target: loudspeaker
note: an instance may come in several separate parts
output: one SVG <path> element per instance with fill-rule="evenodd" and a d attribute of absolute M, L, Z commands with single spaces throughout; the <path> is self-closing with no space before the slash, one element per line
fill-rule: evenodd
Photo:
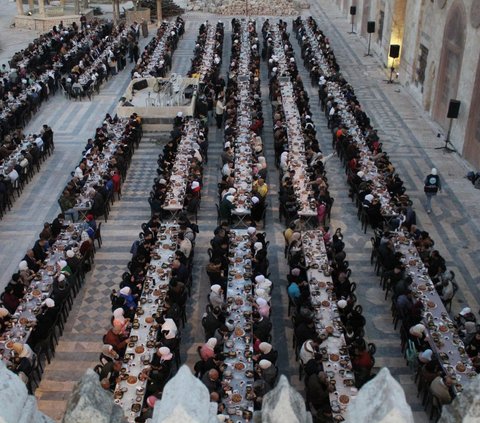
<path fill-rule="evenodd" d="M 367 33 L 372 34 L 370 33 L 375 33 L 375 21 L 368 21 L 367 24 Z"/>
<path fill-rule="evenodd" d="M 461 102 L 457 100 L 451 99 L 449 103 L 448 113 L 447 114 L 447 118 L 454 119 L 458 118 L 460 105 L 461 105 Z"/>
<path fill-rule="evenodd" d="M 356 6 L 351 6 L 350 9 L 350 15 L 356 15 Z"/>
<path fill-rule="evenodd" d="M 390 46 L 389 57 L 390 57 L 395 59 L 399 57 L 400 49 L 400 45 L 393 44 Z"/>
<path fill-rule="evenodd" d="M 137 90 L 137 91 L 142 90 L 148 87 L 148 81 L 145 79 L 135 82 L 132 86 L 132 89 Z"/>

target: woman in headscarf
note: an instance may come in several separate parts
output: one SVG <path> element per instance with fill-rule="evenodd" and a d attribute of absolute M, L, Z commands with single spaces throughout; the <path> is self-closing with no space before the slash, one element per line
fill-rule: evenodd
<path fill-rule="evenodd" d="M 217 339 L 212 337 L 213 338 L 209 338 L 205 344 L 200 347 L 199 354 L 200 356 L 203 361 L 206 361 L 211 358 L 215 357 L 215 348 L 217 344 Z"/>
<path fill-rule="evenodd" d="M 211 305 L 214 307 L 219 307 L 221 308 L 224 304 L 224 298 L 223 291 L 220 285 L 216 284 L 215 284 L 211 286 L 211 292 L 209 296 L 209 300 Z"/>
<path fill-rule="evenodd" d="M 123 297 L 125 301 L 125 308 L 130 311 L 135 311 L 137 306 L 135 299 L 131 293 L 131 288 L 129 287 L 123 287 L 119 292 L 119 296 Z"/>
<path fill-rule="evenodd" d="M 265 317 L 269 317 L 270 313 L 270 308 L 266 299 L 259 296 L 256 300 L 256 304 L 254 304 L 254 306 L 258 311 L 260 315 Z"/>
<path fill-rule="evenodd" d="M 118 308 L 113 311 L 112 322 L 112 326 L 120 328 L 123 335 L 127 335 L 127 334 L 126 330 L 129 323 L 129 319 L 124 317 L 124 312 L 123 308 Z"/>

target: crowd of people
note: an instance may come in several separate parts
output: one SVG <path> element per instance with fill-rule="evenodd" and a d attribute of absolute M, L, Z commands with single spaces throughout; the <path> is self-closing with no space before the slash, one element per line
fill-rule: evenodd
<path fill-rule="evenodd" d="M 73 225 L 65 219 L 65 215 L 61 213 L 50 223 L 46 222 L 32 248 L 28 249 L 0 298 L 0 337 L 8 339 L 18 335 L 17 324 L 23 325 L 24 336 L 13 344 L 12 354 L 7 365 L 11 370 L 19 375 L 32 390 L 33 383 L 38 383 L 38 374 L 34 374 L 40 361 L 46 358 L 50 359 L 72 306 L 73 301 L 85 279 L 85 273 L 90 271 L 95 250 L 94 243 L 97 227 L 94 217 L 90 214 L 83 221 Z M 43 284 L 41 304 L 35 307 L 31 306 L 31 297 L 35 298 L 36 285 L 39 281 Z M 34 317 L 26 318 L 26 323 L 20 317 L 24 311 L 31 311 Z"/>
<path fill-rule="evenodd" d="M 221 174 L 222 178 L 218 186 L 219 202 L 219 218 L 233 223 L 235 208 L 249 210 L 248 220 L 257 223 L 264 219 L 268 192 L 268 186 L 266 182 L 268 170 L 261 137 L 264 123 L 262 108 L 260 84 L 260 63 L 259 42 L 254 22 L 249 21 L 243 29 L 240 20 L 232 19 L 232 50 L 228 80 L 226 90 L 218 93 L 215 113 L 218 127 L 225 123 L 223 151 L 221 155 L 222 163 Z M 250 191 L 244 187 L 251 187 Z"/>
<path fill-rule="evenodd" d="M 456 394 L 453 379 L 445 371 L 441 357 L 430 344 L 424 318 L 426 311 L 423 302 L 414 296 L 412 285 L 413 281 L 407 269 L 403 254 L 395 249 L 395 234 L 389 230 L 400 230 L 412 243 L 440 299 L 448 308 L 458 288 L 453 271 L 447 269 L 446 260 L 441 256 L 428 232 L 418 227 L 415 213 L 403 182 L 385 152 L 376 129 L 372 127 L 369 117 L 363 110 L 353 88 L 343 77 L 328 39 L 311 17 L 304 21 L 300 17 L 294 21 L 305 65 L 309 69 L 313 84 L 319 87 L 319 98 L 333 136 L 332 144 L 344 160 L 351 189 L 350 194 L 352 198 L 356 197 L 359 207 L 359 217 L 363 211 L 367 216 L 367 221 L 375 230 L 375 236 L 372 240 L 374 251 L 372 257 L 377 260 L 376 266 L 381 271 L 383 288 L 392 295 L 392 308 L 396 321 L 400 322 L 402 344 L 419 376 L 420 388 L 431 393 L 439 405 L 450 403 Z M 359 167 L 360 149 L 348 122 L 343 121 L 343 109 L 337 104 L 338 99 L 328 90 L 332 83 L 338 88 L 348 114 L 354 117 L 354 123 L 360 132 L 388 193 L 394 216 L 386 216 L 382 209 L 381 200 L 374 190 L 374 184 Z M 455 319 L 456 328 L 475 369 L 480 371 L 478 346 L 480 337 L 475 315 L 466 306 Z M 436 169 L 432 169 L 424 184 L 427 197 L 427 213 L 431 212 L 429 181 L 434 178 L 434 194 L 441 188 Z M 320 48 L 323 61 L 318 61 L 318 50 L 314 49 L 307 35 L 306 24 L 313 33 Z"/>
<path fill-rule="evenodd" d="M 176 248 L 169 266 L 167 294 L 162 299 L 162 311 L 155 316 L 155 352 L 146 366 L 142 370 L 147 381 L 142 407 L 136 421 L 144 421 L 152 415 L 155 402 L 162 397 L 163 388 L 172 375 L 174 362 L 178 366 L 180 362 L 180 343 L 181 337 L 180 328 L 185 325 L 186 304 L 192 285 L 192 272 L 195 242 L 198 226 L 189 220 L 187 208 L 177 216 L 174 224 L 175 230 L 170 237 Z M 133 243 L 131 250 L 132 258 L 128 265 L 128 271 L 124 273 L 118 290 L 114 289 L 111 295 L 112 310 L 111 327 L 102 339 L 104 343 L 100 357 L 100 363 L 96 368 L 102 386 L 108 390 L 115 391 L 121 375 L 122 363 L 127 347 L 132 341 L 130 334 L 145 286 L 153 257 L 156 257 L 155 250 L 158 241 L 166 238 L 164 234 L 169 216 L 155 212 L 152 206 L 152 218 L 142 225 L 142 231 L 138 240 Z M 175 150 L 184 130 L 188 127 L 190 120 L 177 115 L 172 133 L 172 140 L 168 142 L 159 158 L 159 175 L 155 180 L 155 195 L 159 195 L 167 185 L 161 178 L 169 178 L 169 169 L 175 158 Z M 201 172 L 189 184 L 189 195 L 199 195 L 193 182 L 201 183 Z"/>
<path fill-rule="evenodd" d="M 165 205 L 170 194 L 174 195 L 176 200 L 180 200 L 180 198 L 174 190 L 173 181 L 171 181 L 172 171 L 175 165 L 179 147 L 182 142 L 187 142 L 186 138 L 188 137 L 188 145 L 186 149 L 189 155 L 188 164 L 188 168 L 182 172 L 181 177 L 186 188 L 182 199 L 182 203 L 178 204 L 178 208 L 184 210 L 190 215 L 196 215 L 198 209 L 200 205 L 201 195 L 201 191 L 203 184 L 203 163 L 207 160 L 208 140 L 208 126 L 204 125 L 200 120 L 191 120 L 184 118 L 181 111 L 174 120 L 174 127 L 170 134 L 170 139 L 164 147 L 162 154 L 159 155 L 157 162 L 158 163 L 157 176 L 154 181 L 150 194 L 149 201 L 152 213 L 157 213 L 163 218 L 167 218 L 171 215 L 170 211 L 164 209 Z M 192 132 L 188 131 L 191 126 Z"/>
<path fill-rule="evenodd" d="M 109 210 L 109 205 L 113 198 L 113 193 L 120 193 L 122 177 L 124 179 L 135 148 L 139 143 L 142 135 L 141 118 L 134 112 L 128 120 L 120 120 L 117 116 L 113 117 L 107 114 L 101 126 L 96 129 L 94 137 L 87 140 L 82 159 L 72 174 L 72 178 L 65 187 L 58 201 L 62 211 L 76 221 L 79 216 L 79 209 L 83 214 L 90 213 L 96 218 L 103 215 L 106 220 Z M 105 163 L 106 150 L 111 154 Z M 80 198 L 87 199 L 79 206 Z M 114 149 L 112 145 L 113 140 L 117 141 Z"/>
<path fill-rule="evenodd" d="M 176 50 L 178 43 L 184 32 L 185 23 L 181 17 L 177 17 L 175 22 L 170 22 L 164 21 L 157 30 L 157 34 L 145 47 L 140 56 L 138 43 L 129 46 L 129 53 L 131 50 L 131 61 L 134 61 L 136 64 L 131 72 L 133 78 L 139 78 L 143 76 L 165 77 L 171 68 L 173 52 Z"/>
<path fill-rule="evenodd" d="M 328 181 L 325 174 L 325 162 L 329 157 L 322 154 L 316 135 L 316 129 L 312 119 L 308 95 L 298 71 L 294 53 L 286 27 L 286 22 L 281 21 L 278 27 L 284 52 L 286 63 L 282 64 L 286 67 L 284 72 L 279 71 L 279 59 L 274 53 L 274 42 L 270 29 L 270 22 L 266 20 L 262 29 L 264 42 L 263 46 L 264 58 L 268 59 L 270 98 L 272 102 L 272 112 L 274 124 L 274 137 L 275 159 L 280 172 L 280 187 L 279 191 L 280 217 L 285 219 L 287 224 L 299 218 L 298 210 L 303 206 L 300 202 L 293 182 L 296 169 L 288 164 L 296 158 L 289 153 L 288 130 L 288 123 L 285 118 L 285 112 L 280 89 L 279 78 L 288 77 L 292 84 L 295 96 L 295 100 L 301 119 L 303 141 L 307 166 L 306 170 L 309 178 L 307 185 L 311 187 L 314 204 L 317 214 L 317 222 L 318 226 L 324 226 L 333 201 L 328 190 Z"/>
<path fill-rule="evenodd" d="M 210 260 L 206 268 L 211 287 L 205 312 L 202 319 L 202 324 L 205 334 L 205 343 L 198 348 L 199 360 L 194 367 L 195 372 L 209 390 L 211 401 L 219 404 L 218 414 L 228 414 L 224 402 L 224 386 L 228 386 L 230 377 L 224 362 L 227 357 L 224 343 L 230 339 L 235 328 L 235 324 L 229 317 L 234 298 L 227 295 L 229 291 L 228 278 L 234 248 L 232 244 L 236 238 L 235 231 L 230 229 L 228 222 L 222 222 L 214 231 L 214 236 L 211 241 Z M 278 353 L 272 346 L 271 341 L 272 324 L 270 319 L 271 311 L 271 292 L 274 284 L 269 280 L 268 244 L 264 234 L 252 226 L 245 230 L 248 236 L 246 258 L 251 260 L 251 272 L 244 275 L 245 280 L 251 281 L 253 295 L 248 296 L 248 307 L 252 309 L 245 325 L 251 325 L 251 330 L 245 329 L 248 336 L 250 331 L 253 335 L 252 344 L 253 348 L 254 380 L 252 384 L 252 394 L 249 399 L 253 402 L 254 410 L 260 410 L 263 398 L 267 392 L 274 388 L 278 371 L 276 364 Z"/>
<path fill-rule="evenodd" d="M 5 136 L 0 144 L 0 220 L 6 211 L 12 207 L 14 200 L 18 197 L 24 186 L 40 168 L 40 164 L 51 154 L 54 148 L 53 131 L 47 124 L 44 124 L 38 134 L 32 134 L 27 136 L 22 129 L 18 129 Z"/>
<path fill-rule="evenodd" d="M 218 81 L 222 57 L 224 34 L 224 25 L 220 20 L 215 26 L 207 21 L 201 24 L 199 30 L 194 50 L 194 55 L 191 61 L 191 67 L 187 75 L 190 77 L 198 77 L 202 85 L 211 87 L 211 84 L 216 85 Z"/>

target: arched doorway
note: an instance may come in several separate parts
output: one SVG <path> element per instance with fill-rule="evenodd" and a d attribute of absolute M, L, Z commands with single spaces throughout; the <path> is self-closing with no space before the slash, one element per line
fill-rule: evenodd
<path fill-rule="evenodd" d="M 439 66 L 438 79 L 436 89 L 435 102 L 435 106 L 433 110 L 433 115 L 436 121 L 441 124 L 445 129 L 448 125 L 447 115 L 449 100 L 456 98 L 463 57 L 465 42 L 465 31 L 467 24 L 466 14 L 462 1 L 458 0 L 450 7 L 447 19 L 444 32 L 441 57 Z"/>
<path fill-rule="evenodd" d="M 480 106 L 480 60 L 478 61 L 475 81 L 475 85 L 473 86 L 472 95 L 465 139 L 463 154 L 464 158 L 472 164 L 477 170 L 480 169 L 480 114 L 479 110 Z"/>

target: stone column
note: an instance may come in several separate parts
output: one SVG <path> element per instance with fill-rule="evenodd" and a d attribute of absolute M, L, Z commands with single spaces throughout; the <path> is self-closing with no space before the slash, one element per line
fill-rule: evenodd
<path fill-rule="evenodd" d="M 162 9 L 162 0 L 156 0 L 157 12 L 157 26 L 160 26 L 162 22 L 163 18 Z"/>
<path fill-rule="evenodd" d="M 17 15 L 22 16 L 24 13 L 23 5 L 23 1 L 21 0 L 16 0 L 17 10 Z"/>
<path fill-rule="evenodd" d="M 38 0 L 39 12 L 39 13 L 41 17 L 45 17 L 45 5 L 44 0 Z"/>
<path fill-rule="evenodd" d="M 30 11 L 33 15 L 34 9 L 34 0 L 28 0 L 29 9 L 29 13 Z"/>
<path fill-rule="evenodd" d="M 74 0 L 74 13 L 75 15 L 79 15 L 80 13 L 80 0 Z"/>
<path fill-rule="evenodd" d="M 60 0 L 60 5 L 61 3 L 62 8 L 65 8 L 65 0 Z"/>

